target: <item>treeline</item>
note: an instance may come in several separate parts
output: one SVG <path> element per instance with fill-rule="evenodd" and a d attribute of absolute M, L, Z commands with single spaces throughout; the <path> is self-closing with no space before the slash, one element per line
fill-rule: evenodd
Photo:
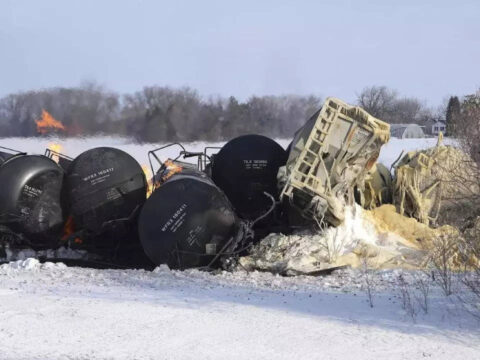
<path fill-rule="evenodd" d="M 254 96 L 243 102 L 234 97 L 226 98 L 202 98 L 197 91 L 187 88 L 178 89 L 156 86 L 146 87 L 136 93 L 123 95 L 108 90 L 94 83 L 89 83 L 78 87 L 68 88 L 55 88 L 11 94 L 0 99 L 0 136 L 39 136 L 35 120 L 40 119 L 43 108 L 66 127 L 60 133 L 67 136 L 88 136 L 102 134 L 128 136 L 146 142 L 210 140 L 222 140 L 249 133 L 263 134 L 272 137 L 292 137 L 294 133 L 322 105 L 322 99 L 316 95 L 306 96 L 289 95 L 281 96 Z M 461 105 L 457 97 L 458 104 L 444 104 L 435 109 L 430 108 L 417 98 L 400 96 L 396 91 L 383 86 L 373 86 L 364 89 L 358 94 L 357 103 L 374 116 L 390 123 L 416 123 L 424 125 L 433 120 L 453 119 L 450 113 L 459 112 Z M 453 135 L 455 128 L 449 126 Z"/>
<path fill-rule="evenodd" d="M 424 102 L 414 97 L 401 97 L 396 90 L 390 89 L 385 86 L 373 86 L 366 88 L 358 95 L 357 100 L 358 105 L 362 107 L 372 115 L 391 124 L 408 123 L 414 123 L 423 125 L 432 120 L 444 120 L 445 112 L 444 105 L 440 105 L 438 109 L 433 109 L 426 106 Z"/>
<path fill-rule="evenodd" d="M 461 100 L 455 96 L 450 98 L 446 110 L 447 128 L 447 132 L 458 139 L 463 148 L 470 156 L 477 165 L 476 170 L 476 175 L 480 169 L 480 88 L 477 93 L 465 96 Z M 480 177 L 476 176 L 477 188 L 480 188 Z"/>
<path fill-rule="evenodd" d="M 316 96 L 253 96 L 245 102 L 238 101 L 235 97 L 202 99 L 196 91 L 189 88 L 174 89 L 167 87 L 146 87 L 141 91 L 121 96 L 95 84 L 88 84 L 74 88 L 57 88 L 12 94 L 0 99 L 0 136 L 38 136 L 36 121 L 44 109 L 65 126 L 66 130 L 60 133 L 69 136 L 104 134 L 129 136 L 145 142 L 210 140 L 228 139 L 239 135 L 251 133 L 264 134 L 273 137 L 292 137 L 293 133 L 321 106 L 321 98 Z"/>

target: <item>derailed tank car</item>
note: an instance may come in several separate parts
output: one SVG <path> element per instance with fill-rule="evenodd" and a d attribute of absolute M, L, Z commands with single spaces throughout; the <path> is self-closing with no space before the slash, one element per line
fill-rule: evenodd
<path fill-rule="evenodd" d="M 146 198 L 147 188 L 147 182 L 142 168 L 133 157 L 121 150 L 108 147 L 100 147 L 85 151 L 81 154 L 69 165 L 64 188 L 64 199 L 69 223 L 73 230 L 69 230 L 82 246 L 92 252 L 100 253 L 109 257 L 116 253 L 120 252 L 126 256 L 131 249 L 138 250 L 140 248 L 135 229 L 136 218 Z"/>
<path fill-rule="evenodd" d="M 65 188 L 66 198 L 69 214 L 73 216 L 76 227 L 98 233 L 109 221 L 128 218 L 141 207 L 146 198 L 146 180 L 143 170 L 136 160 L 128 154 L 121 150 L 107 147 L 101 147 L 88 150 L 76 157 L 70 166 L 66 177 Z"/>
<path fill-rule="evenodd" d="M 138 226 L 139 235 L 145 252 L 155 265 L 166 264 L 172 268 L 181 269 L 195 267 L 210 267 L 218 265 L 219 257 L 229 252 L 238 241 L 241 225 L 227 197 L 212 181 L 206 174 L 183 163 L 167 160 L 155 176 L 156 189 L 146 202 L 139 217 Z"/>
<path fill-rule="evenodd" d="M 61 201 L 61 191 L 63 183 L 64 171 L 52 160 L 42 155 L 27 155 L 23 153 L 9 156 L 0 166 L 0 223 L 4 232 L 9 232 L 17 238 L 34 249 L 58 246 L 58 238 L 63 230 L 64 216 Z"/>
<path fill-rule="evenodd" d="M 226 195 L 232 204 L 236 212 L 242 220 L 253 221 L 264 216 L 273 207 L 272 201 L 278 201 L 279 191 L 277 185 L 277 174 L 280 167 L 285 165 L 287 157 L 286 151 L 275 141 L 265 136 L 252 134 L 238 137 L 227 142 L 214 157 L 211 166 L 211 177 L 214 182 Z M 257 230 L 263 229 L 268 232 L 270 227 L 280 218 L 278 212 L 271 212 L 268 216 L 256 224 Z"/>

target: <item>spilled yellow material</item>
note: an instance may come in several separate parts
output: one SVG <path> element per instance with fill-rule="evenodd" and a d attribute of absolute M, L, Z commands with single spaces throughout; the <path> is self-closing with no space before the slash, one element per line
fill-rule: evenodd
<path fill-rule="evenodd" d="M 393 196 L 394 202 L 400 214 L 415 218 L 423 224 L 435 224 L 442 209 L 472 193 L 478 193 L 478 189 L 467 188 L 468 184 L 462 180 L 472 178 L 471 169 L 472 163 L 470 158 L 462 151 L 454 147 L 441 145 L 441 137 L 437 146 L 425 150 L 408 152 L 396 166 Z"/>

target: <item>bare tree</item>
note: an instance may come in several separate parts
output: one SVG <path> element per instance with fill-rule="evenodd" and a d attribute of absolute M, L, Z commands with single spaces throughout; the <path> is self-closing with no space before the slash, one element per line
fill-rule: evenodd
<path fill-rule="evenodd" d="M 474 162 L 480 166 L 480 90 L 475 94 L 466 96 L 461 106 L 461 110 L 459 115 L 457 115 L 456 124 L 456 133 L 460 140 L 464 151 L 471 156 Z"/>
<path fill-rule="evenodd" d="M 367 245 L 363 244 L 360 248 L 357 254 L 360 260 L 361 271 L 362 273 L 364 285 L 364 289 L 367 296 L 367 300 L 370 307 L 373 308 L 375 303 L 373 301 L 375 288 L 374 267 L 372 263 L 371 253 Z"/>
<path fill-rule="evenodd" d="M 385 119 L 391 123 L 418 123 L 420 124 L 425 122 L 425 120 L 433 117 L 432 113 L 426 107 L 421 101 L 415 98 L 406 98 L 406 97 L 394 101 L 390 110 Z"/>
<path fill-rule="evenodd" d="M 415 277 L 415 283 L 418 293 L 415 293 L 415 298 L 420 307 L 426 315 L 428 313 L 429 309 L 430 282 L 429 276 L 425 274 L 417 274 Z"/>
<path fill-rule="evenodd" d="M 359 105 L 372 115 L 379 118 L 383 119 L 387 114 L 391 112 L 392 108 L 397 97 L 397 92 L 393 90 L 389 89 L 385 86 L 372 86 L 363 89 L 361 93 L 357 97 L 357 101 Z"/>
<path fill-rule="evenodd" d="M 469 312 L 476 317 L 480 319 L 480 217 L 477 217 L 472 226 L 465 230 L 463 234 L 466 244 L 463 259 L 464 270 L 460 281 L 467 291 L 461 292 L 457 295 Z"/>
<path fill-rule="evenodd" d="M 412 97 L 405 97 L 399 98 L 397 91 L 389 89 L 384 86 L 372 86 L 364 89 L 357 97 L 357 104 L 374 116 L 379 118 L 389 123 L 415 123 L 422 124 L 431 119 L 435 118 L 434 112 L 428 108 L 423 102 L 416 98 Z"/>
<path fill-rule="evenodd" d="M 412 319 L 415 323 L 417 313 L 410 289 L 410 287 L 404 276 L 404 274 L 400 274 L 397 279 L 399 293 L 401 301 L 402 307 Z"/>
<path fill-rule="evenodd" d="M 457 235 L 448 235 L 441 235 L 434 239 L 432 248 L 430 252 L 430 264 L 433 269 L 432 271 L 434 279 L 441 288 L 446 296 L 450 296 L 453 292 L 453 273 L 452 269 L 453 265 L 452 260 L 454 256 L 456 256 L 458 250 L 459 236 Z"/>

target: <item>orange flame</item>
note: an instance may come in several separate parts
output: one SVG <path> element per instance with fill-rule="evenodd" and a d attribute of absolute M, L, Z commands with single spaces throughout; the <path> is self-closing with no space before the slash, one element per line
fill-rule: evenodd
<path fill-rule="evenodd" d="M 48 148 L 56 153 L 61 153 L 63 146 L 60 144 L 54 143 L 50 143 L 48 146 Z M 59 162 L 59 156 L 55 154 L 53 154 L 51 158 L 53 160 L 58 164 Z"/>
<path fill-rule="evenodd" d="M 70 235 L 74 233 L 74 228 L 73 217 L 71 216 L 69 216 L 64 226 L 64 233 L 62 237 L 63 242 L 64 241 L 67 240 Z"/>
<path fill-rule="evenodd" d="M 152 194 L 153 190 L 153 176 L 150 168 L 146 165 L 142 165 L 142 169 L 145 174 L 147 181 L 147 198 Z"/>
<path fill-rule="evenodd" d="M 162 184 L 175 174 L 182 172 L 183 168 L 182 166 L 176 163 L 172 160 L 168 159 L 164 162 L 163 166 L 165 167 L 165 171 L 161 174 L 163 174 L 160 180 L 160 184 Z"/>
<path fill-rule="evenodd" d="M 64 232 L 62 237 L 61 240 L 65 242 L 66 241 L 67 241 L 70 236 L 75 232 L 75 227 L 74 223 L 73 218 L 72 216 L 69 216 L 64 226 Z M 82 244 L 83 242 L 80 238 L 76 237 L 74 240 L 74 243 L 78 244 Z"/>
<path fill-rule="evenodd" d="M 42 109 L 42 115 L 40 119 L 35 121 L 37 125 L 37 132 L 41 134 L 45 134 L 52 130 L 53 129 L 57 129 L 65 131 L 66 129 L 64 125 L 59 121 L 55 119 L 52 115 L 47 112 L 46 110 Z"/>

